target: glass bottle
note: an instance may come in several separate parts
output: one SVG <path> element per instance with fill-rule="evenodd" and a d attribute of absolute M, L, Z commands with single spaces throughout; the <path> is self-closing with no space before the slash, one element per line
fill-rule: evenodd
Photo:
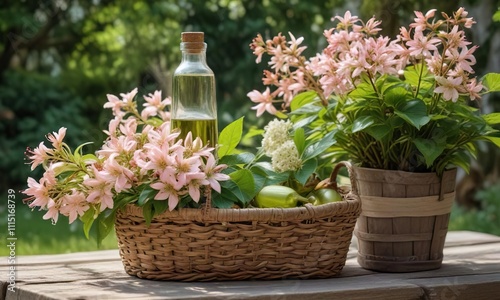
<path fill-rule="evenodd" d="M 204 144 L 209 144 L 210 147 L 216 147 L 218 135 L 217 122 L 217 115 L 215 91 L 215 77 L 213 72 L 208 66 L 206 62 L 206 50 L 207 46 L 204 42 L 204 32 L 183 32 L 181 36 L 181 41 L 180 48 L 182 52 L 182 59 L 180 64 L 174 72 L 173 81 L 173 90 L 171 120 L 171 130 L 180 129 L 181 133 L 179 138 L 184 139 L 189 131 L 191 131 L 193 138 L 200 137 Z"/>

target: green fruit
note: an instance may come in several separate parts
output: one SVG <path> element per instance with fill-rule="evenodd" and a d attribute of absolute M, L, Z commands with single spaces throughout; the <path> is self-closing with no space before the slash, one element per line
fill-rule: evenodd
<path fill-rule="evenodd" d="M 328 188 L 323 188 L 314 191 L 309 195 L 309 199 L 313 201 L 313 205 L 317 206 L 318 205 L 335 202 L 342 201 L 342 196 L 336 191 L 332 189 Z"/>
<path fill-rule="evenodd" d="M 298 202 L 309 202 L 308 199 L 301 196 L 293 189 L 289 187 L 276 185 L 272 185 L 265 187 L 259 192 L 255 198 L 256 205 L 260 208 L 287 208 L 296 207 L 298 204 Z"/>

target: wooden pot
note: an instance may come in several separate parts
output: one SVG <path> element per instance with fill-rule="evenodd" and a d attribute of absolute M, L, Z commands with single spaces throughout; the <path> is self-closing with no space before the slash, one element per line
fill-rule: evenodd
<path fill-rule="evenodd" d="M 448 222 L 455 195 L 456 169 L 445 171 L 441 179 L 434 173 L 416 173 L 400 171 L 393 171 L 355 167 L 354 172 L 357 182 L 362 205 L 362 211 L 355 228 L 354 233 L 358 240 L 358 262 L 363 268 L 383 272 L 410 272 L 436 269 L 441 267 L 444 243 L 448 228 Z"/>

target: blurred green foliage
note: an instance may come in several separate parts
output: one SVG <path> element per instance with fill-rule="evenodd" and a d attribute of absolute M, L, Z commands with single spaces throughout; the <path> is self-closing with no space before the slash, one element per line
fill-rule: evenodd
<path fill-rule="evenodd" d="M 58 130 L 62 126 L 67 127 L 70 133 L 67 138 L 68 143 L 73 147 L 85 141 L 92 141 L 100 143 L 93 131 L 92 125 L 85 116 L 84 103 L 81 97 L 60 85 L 57 78 L 44 75 L 19 71 L 8 71 L 4 76 L 4 84 L 0 86 L 0 110 L 9 115 L 0 124 L 0 151 L 1 155 L 0 168 L 2 170 L 1 183 L 3 187 L 19 185 L 20 182 L 25 183 L 28 176 L 32 176 L 29 165 L 25 164 L 24 153 L 27 147 L 35 148 L 47 133 Z"/>
<path fill-rule="evenodd" d="M 475 209 L 469 210 L 456 206 L 453 207 L 449 227 L 450 230 L 467 230 L 476 231 L 494 234 L 500 236 L 500 196 L 500 183 L 495 185 L 493 185 L 477 192 L 476 197 L 475 197 L 479 203 L 479 207 Z"/>

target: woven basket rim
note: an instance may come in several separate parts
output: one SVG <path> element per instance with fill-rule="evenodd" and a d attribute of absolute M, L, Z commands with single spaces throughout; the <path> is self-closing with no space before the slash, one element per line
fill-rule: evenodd
<path fill-rule="evenodd" d="M 341 161 L 335 165 L 330 176 L 328 187 L 340 192 L 342 196 L 342 201 L 334 202 L 316 206 L 309 204 L 302 206 L 290 208 L 235 208 L 223 209 L 211 207 L 211 203 L 207 202 L 206 206 L 202 208 L 186 208 L 170 211 L 166 211 L 154 217 L 153 220 L 164 220 L 210 222 L 272 222 L 289 221 L 293 220 L 298 221 L 323 218 L 345 216 L 346 214 L 359 216 L 361 209 L 361 202 L 358 191 L 353 168 L 349 162 L 345 161 Z M 142 208 L 134 204 L 127 204 L 123 210 L 126 216 L 142 218 L 144 214 Z M 338 187 L 336 179 L 341 168 L 345 168 L 348 170 L 351 186 L 349 187 Z"/>
<path fill-rule="evenodd" d="M 153 220 L 158 219 L 170 219 L 174 220 L 207 222 L 205 221 L 226 222 L 258 221 L 262 222 L 277 221 L 298 220 L 317 219 L 327 217 L 343 216 L 347 213 L 353 213 L 359 215 L 361 202 L 358 196 L 350 192 L 342 196 L 344 200 L 316 206 L 309 204 L 303 206 L 290 208 L 230 208 L 226 209 L 214 208 L 210 208 L 206 210 L 202 208 L 183 208 L 178 210 L 166 211 L 161 214 L 154 217 Z M 143 211 L 141 207 L 133 204 L 126 204 L 124 213 L 128 216 L 143 217 Z"/>

